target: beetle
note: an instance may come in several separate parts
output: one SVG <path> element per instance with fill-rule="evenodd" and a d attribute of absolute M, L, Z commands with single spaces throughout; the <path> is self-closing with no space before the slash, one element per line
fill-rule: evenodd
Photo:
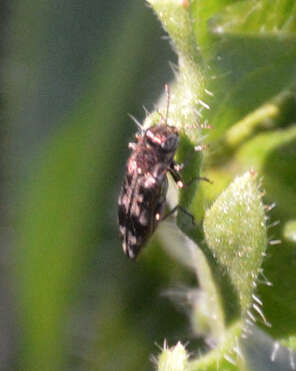
<path fill-rule="evenodd" d="M 127 256 L 132 259 L 136 258 L 140 251 L 156 228 L 159 222 L 163 219 L 165 207 L 168 184 L 167 174 L 169 171 L 179 188 L 183 188 L 183 183 L 179 173 L 182 167 L 175 162 L 174 158 L 179 142 L 179 136 L 177 128 L 167 124 L 169 100 L 168 88 L 166 84 L 167 100 L 167 110 L 166 117 L 157 125 L 151 127 L 136 134 L 137 143 L 129 143 L 129 147 L 132 151 L 130 156 L 127 162 L 125 175 L 118 201 L 118 214 L 119 230 L 123 249 Z M 169 213 L 174 212 L 178 206 Z"/>
<path fill-rule="evenodd" d="M 177 183 L 178 187 L 183 188 L 183 183 L 179 174 L 179 167 L 173 159 L 178 145 L 179 137 L 177 129 L 174 127 L 160 124 L 147 129 L 143 134 L 137 136 L 138 142 L 130 144 L 132 151 L 131 155 L 127 163 L 125 176 L 118 202 L 118 211 L 119 227 L 123 251 L 131 258 L 135 258 L 148 239 L 152 234 L 160 221 L 163 217 L 165 207 L 168 185 L 167 172 L 169 172 Z"/>

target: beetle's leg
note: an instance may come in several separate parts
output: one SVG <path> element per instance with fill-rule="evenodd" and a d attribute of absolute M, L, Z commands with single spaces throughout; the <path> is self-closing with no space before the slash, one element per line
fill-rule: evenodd
<path fill-rule="evenodd" d="M 213 182 L 207 178 L 205 177 L 198 177 L 200 176 L 192 178 L 189 182 L 185 184 L 185 187 L 187 187 L 191 185 L 194 181 L 205 181 L 211 184 L 213 184 Z"/>
<path fill-rule="evenodd" d="M 194 216 L 180 205 L 177 205 L 172 209 L 163 217 L 162 217 L 161 221 L 165 220 L 165 219 L 173 214 L 174 214 L 177 209 L 181 210 L 182 212 L 191 218 L 192 222 L 192 223 L 194 226 L 196 225 Z"/>
<path fill-rule="evenodd" d="M 206 181 L 212 184 L 212 181 L 205 177 L 195 177 L 191 179 L 188 183 L 184 184 L 184 181 L 183 183 L 182 178 L 179 173 L 183 168 L 185 166 L 182 164 L 178 164 L 174 161 L 172 161 L 172 162 L 169 169 L 168 170 L 171 175 L 179 188 L 188 187 L 195 181 L 199 181 L 201 180 Z"/>
<path fill-rule="evenodd" d="M 172 161 L 172 162 L 169 169 L 168 170 L 171 175 L 179 188 L 183 188 L 184 184 L 181 177 L 179 173 L 183 166 L 176 163 L 174 162 L 176 161 Z"/>

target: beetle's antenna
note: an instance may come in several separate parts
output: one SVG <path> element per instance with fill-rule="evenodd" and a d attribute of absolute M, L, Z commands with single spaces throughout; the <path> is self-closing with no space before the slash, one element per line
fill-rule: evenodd
<path fill-rule="evenodd" d="M 170 99 L 170 95 L 169 88 L 168 84 L 165 84 L 165 90 L 167 97 L 166 115 L 165 118 L 165 125 L 167 125 L 168 117 L 169 109 Z"/>
<path fill-rule="evenodd" d="M 133 115 L 129 114 L 128 115 L 135 123 L 140 129 L 142 131 L 144 131 L 144 129 L 142 125 L 140 123 Z"/>

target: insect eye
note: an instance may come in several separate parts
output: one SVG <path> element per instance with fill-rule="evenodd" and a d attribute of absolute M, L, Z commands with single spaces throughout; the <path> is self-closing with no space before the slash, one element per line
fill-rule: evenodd
<path fill-rule="evenodd" d="M 177 147 L 178 142 L 178 138 L 175 134 L 171 134 L 161 145 L 162 149 L 167 152 L 174 151 Z"/>

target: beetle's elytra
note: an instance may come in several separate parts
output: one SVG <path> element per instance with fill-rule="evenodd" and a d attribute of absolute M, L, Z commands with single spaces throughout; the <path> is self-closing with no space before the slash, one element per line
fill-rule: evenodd
<path fill-rule="evenodd" d="M 181 167 L 175 163 L 174 158 L 178 146 L 179 138 L 178 131 L 175 127 L 167 125 L 167 117 L 164 122 L 142 131 L 136 135 L 137 143 L 130 143 L 129 147 L 132 151 L 130 156 L 127 162 L 125 175 L 118 202 L 118 211 L 119 227 L 123 250 L 129 258 L 135 258 L 154 231 L 158 223 L 162 218 L 164 212 L 168 185 L 167 172 L 169 172 L 179 187 L 183 186 L 179 172 Z M 169 105 L 169 98 L 167 105 Z"/>

